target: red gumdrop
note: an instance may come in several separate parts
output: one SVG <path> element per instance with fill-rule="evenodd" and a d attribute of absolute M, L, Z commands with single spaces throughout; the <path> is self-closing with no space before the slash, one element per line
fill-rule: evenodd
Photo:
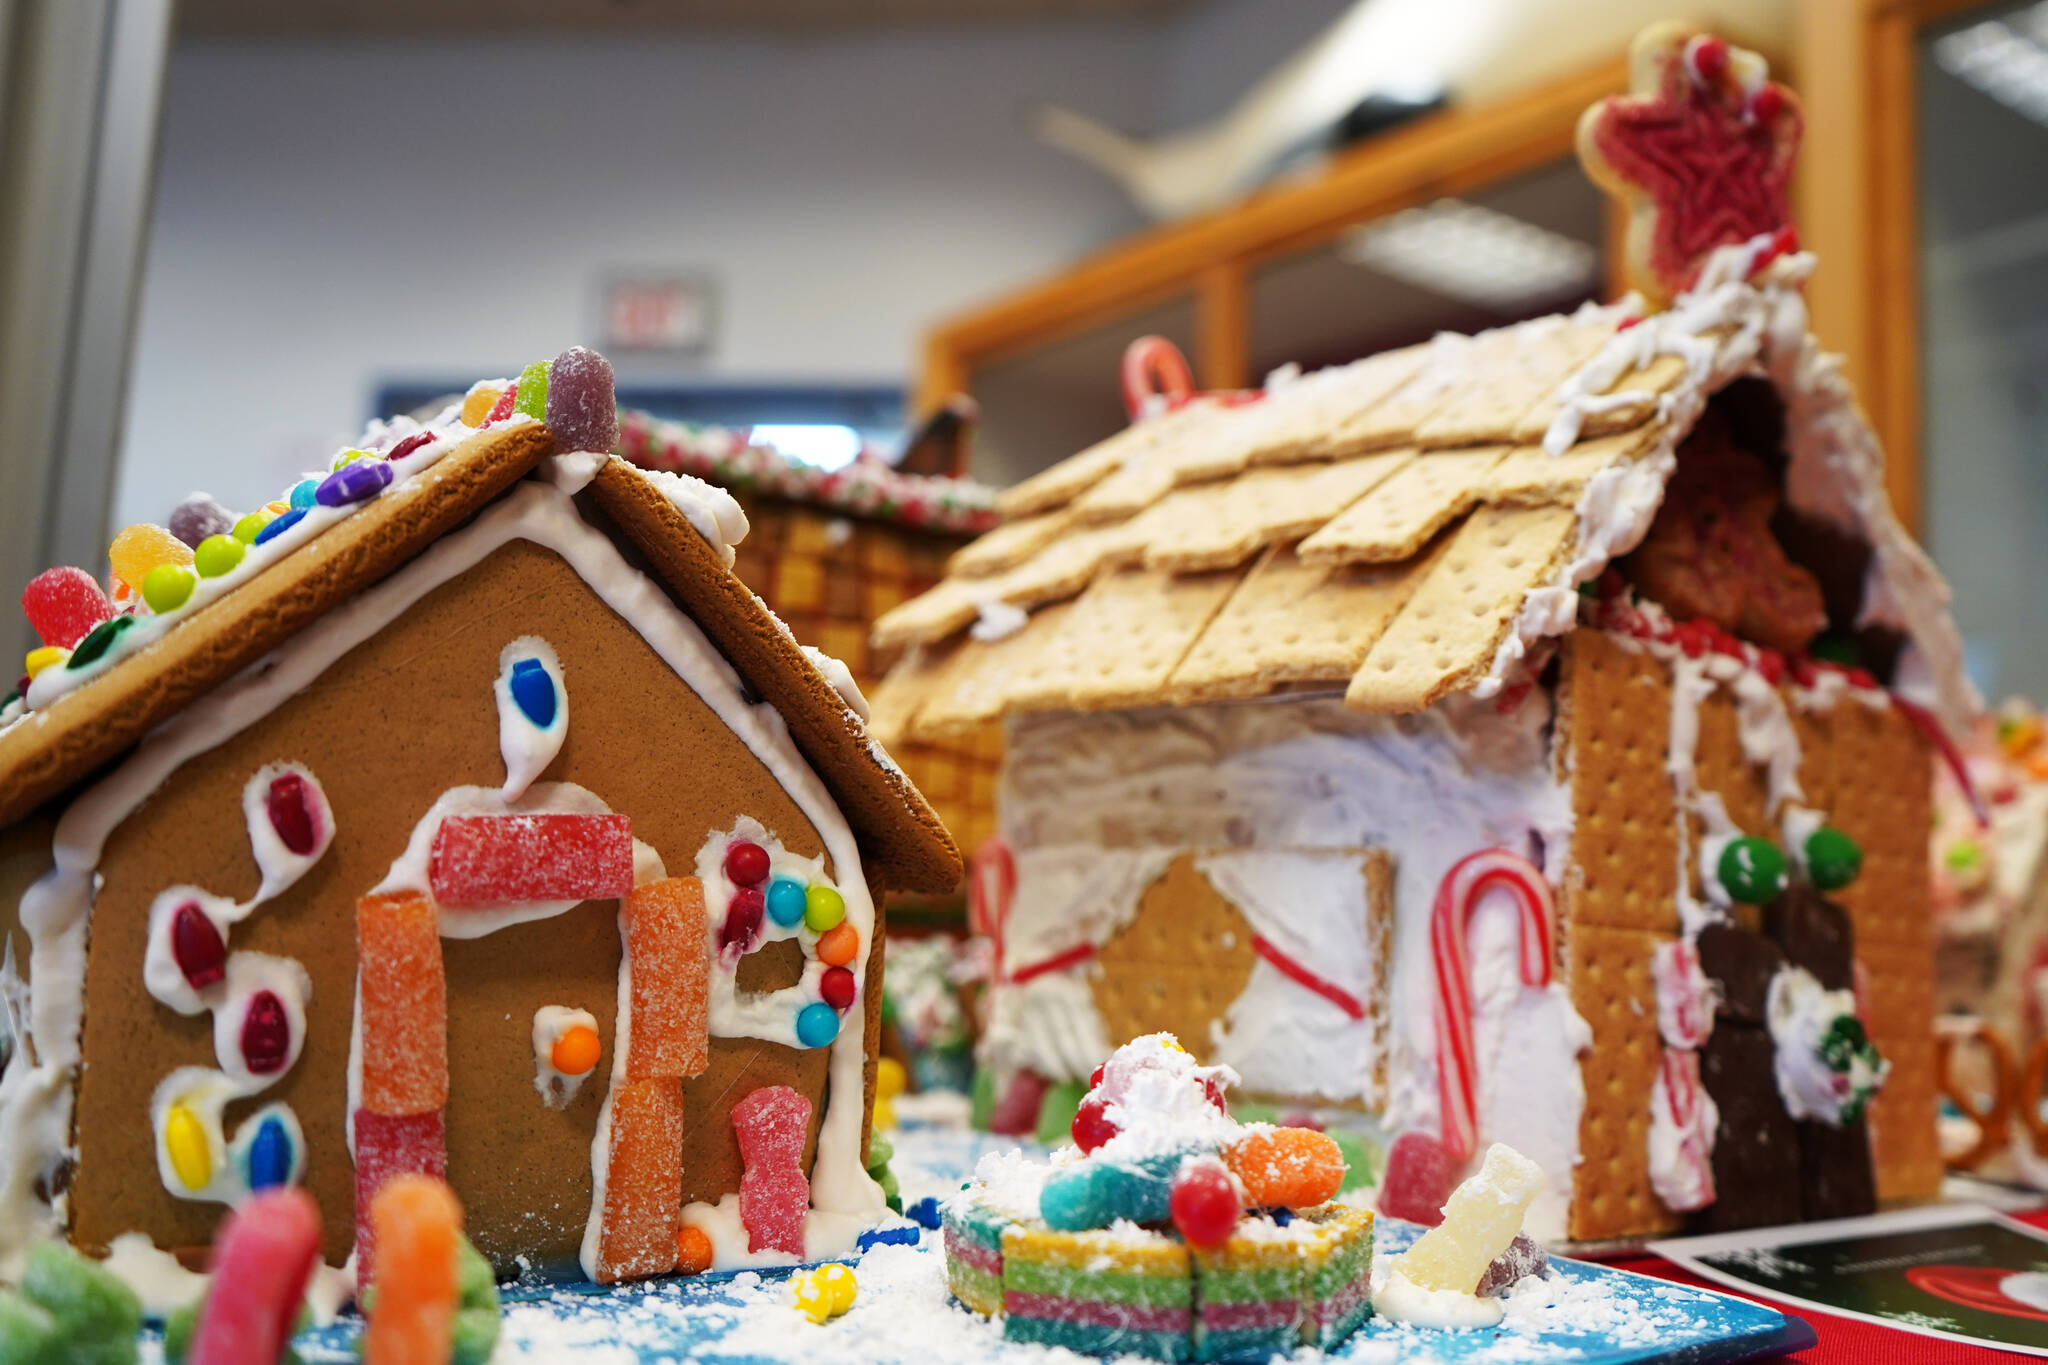
<path fill-rule="evenodd" d="M 173 958 L 187 982 L 195 991 L 223 980 L 225 973 L 226 947 L 219 930 L 197 904 L 188 902 L 176 911 L 170 927 L 170 944 Z"/>
<path fill-rule="evenodd" d="M 45 646 L 73 649 L 92 629 L 114 616 L 115 609 L 98 583 L 86 570 L 68 566 L 48 569 L 31 580 L 22 595 L 23 610 Z"/>
<path fill-rule="evenodd" d="M 764 897 L 758 889 L 742 886 L 732 897 L 719 936 L 720 950 L 735 948 L 742 953 L 750 950 L 762 929 L 765 907 Z"/>
<path fill-rule="evenodd" d="M 989 1122 L 989 1132 L 1005 1136 L 1021 1136 L 1035 1132 L 1039 1113 L 1051 1084 L 1045 1077 L 1027 1067 L 1018 1071 L 992 1111 Z"/>
<path fill-rule="evenodd" d="M 1173 1181 L 1170 1197 L 1170 1210 L 1174 1224 L 1188 1244 L 1204 1247 L 1218 1247 L 1230 1238 L 1242 1213 L 1242 1203 L 1236 1186 L 1227 1169 L 1215 1157 L 1204 1157 L 1185 1162 Z"/>
<path fill-rule="evenodd" d="M 1443 1221 L 1443 1204 L 1448 1200 L 1454 1184 L 1454 1169 L 1448 1152 L 1437 1138 L 1421 1132 L 1409 1132 L 1398 1136 L 1389 1151 L 1378 1194 L 1378 1209 L 1381 1214 L 1435 1227 Z"/>
<path fill-rule="evenodd" d="M 268 1075 L 282 1070 L 290 1054 L 290 1024 L 282 1001 L 271 991 L 261 990 L 251 998 L 242 1027 L 240 1045 L 246 1066 L 253 1075 Z"/>
<path fill-rule="evenodd" d="M 315 818 L 304 777 L 297 772 L 287 772 L 270 781 L 266 800 L 267 815 L 272 826 L 285 846 L 294 854 L 303 857 L 312 853 L 317 844 Z"/>
<path fill-rule="evenodd" d="M 516 401 L 518 385 L 516 381 L 507 385 L 494 405 L 486 416 L 485 425 L 507 419 L 512 415 Z"/>
<path fill-rule="evenodd" d="M 811 1108 L 810 1101 L 786 1086 L 759 1088 L 731 1108 L 730 1116 L 743 1164 L 739 1203 L 740 1217 L 747 1230 L 749 1251 L 780 1250 L 801 1257 L 804 1253 L 803 1222 L 809 1203 L 809 1183 L 801 1169 L 801 1155 Z"/>
<path fill-rule="evenodd" d="M 726 877 L 739 887 L 757 887 L 767 878 L 769 870 L 769 855 L 761 846 L 749 841 L 739 841 L 729 846 L 724 862 L 724 870 Z"/>
<path fill-rule="evenodd" d="M 849 969 L 842 967 L 833 967 L 825 972 L 820 983 L 820 994 L 823 1001 L 835 1010 L 843 1013 L 852 1005 L 857 994 L 855 977 Z"/>
<path fill-rule="evenodd" d="M 1077 1147 L 1084 1153 L 1092 1152 L 1119 1133 L 1117 1125 L 1106 1116 L 1106 1101 L 1092 1096 L 1083 1099 L 1076 1112 L 1070 1131 L 1071 1136 Z"/>
<path fill-rule="evenodd" d="M 558 355 L 550 365 L 545 419 L 558 451 L 608 452 L 618 444 L 619 426 L 613 367 L 601 353 L 575 345 Z"/>

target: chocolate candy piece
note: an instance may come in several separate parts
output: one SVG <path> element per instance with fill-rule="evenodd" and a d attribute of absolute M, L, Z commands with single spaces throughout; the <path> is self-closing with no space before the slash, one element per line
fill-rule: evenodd
<path fill-rule="evenodd" d="M 1859 1118 L 1838 1128 L 1818 1121 L 1798 1121 L 1800 1216 L 1808 1221 L 1872 1214 L 1877 1208 L 1873 1158 L 1866 1121 Z"/>
<path fill-rule="evenodd" d="M 1761 1026 L 1765 1021 L 1770 979 L 1785 965 L 1784 954 L 1774 942 L 1760 934 L 1726 923 L 1711 925 L 1702 930 L 1695 941 L 1701 968 L 1718 988 L 1717 1020 Z"/>
<path fill-rule="evenodd" d="M 1717 1198 L 1694 1216 L 1696 1231 L 1724 1231 L 1796 1221 L 1801 1216 L 1800 1151 L 1797 1127 L 1785 1110 L 1775 1084 L 1773 1040 L 1765 1029 L 1721 1020 L 1701 1050 L 1701 1077 L 1720 1114 L 1711 1161 Z"/>
<path fill-rule="evenodd" d="M 1541 1276 L 1548 1270 L 1548 1258 L 1545 1249 L 1524 1232 L 1517 1234 L 1507 1249 L 1488 1266 L 1475 1291 L 1480 1296 L 1496 1296 L 1530 1275 Z"/>
<path fill-rule="evenodd" d="M 1787 961 L 1812 973 L 1827 991 L 1853 989 L 1854 934 L 1850 913 L 1809 884 L 1794 883 L 1764 908 L 1762 931 L 1780 946 Z"/>

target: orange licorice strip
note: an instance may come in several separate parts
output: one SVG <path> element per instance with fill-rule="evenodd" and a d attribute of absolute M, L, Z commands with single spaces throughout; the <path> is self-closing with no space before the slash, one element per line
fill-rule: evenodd
<path fill-rule="evenodd" d="M 621 912 L 628 956 L 632 1010 L 627 1063 L 628 1080 L 677 1079 L 701 1075 L 708 1063 L 708 984 L 709 958 L 705 900 L 701 882 L 696 877 L 675 877 L 637 887 L 627 896 Z"/>
<path fill-rule="evenodd" d="M 362 896 L 356 909 L 362 1039 L 362 1107 L 386 1116 L 408 1116 L 444 1109 L 447 1099 L 446 989 L 436 907 L 420 892 Z"/>
<path fill-rule="evenodd" d="M 446 1183 L 427 1175 L 405 1174 L 389 1180 L 374 1198 L 371 1215 L 376 1232 L 377 1293 L 363 1339 L 365 1365 L 446 1365 L 451 1357 L 458 1298 L 458 1251 L 462 1222 L 461 1206 Z"/>
<path fill-rule="evenodd" d="M 610 1143 L 597 1257 L 596 1280 L 607 1283 L 671 1272 L 679 1252 L 678 1228 L 682 1201 L 683 1100 L 680 1079 L 629 1081 L 615 1089 L 611 1100 Z"/>

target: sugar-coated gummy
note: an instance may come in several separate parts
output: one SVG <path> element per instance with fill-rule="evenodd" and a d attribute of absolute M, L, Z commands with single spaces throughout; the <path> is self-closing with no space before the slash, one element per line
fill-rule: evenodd
<path fill-rule="evenodd" d="M 1121 1218 L 1140 1223 L 1165 1221 L 1171 1214 L 1172 1179 L 1186 1155 L 1177 1151 L 1128 1161 L 1112 1161 L 1096 1157 L 1056 1169 L 1047 1180 L 1040 1195 L 1040 1218 L 1055 1231 L 1072 1232 L 1103 1228 Z"/>
<path fill-rule="evenodd" d="M 282 1187 L 253 1194 L 220 1225 L 212 1255 L 214 1283 L 225 1288 L 208 1294 L 194 1325 L 188 1358 L 192 1365 L 226 1365 L 279 1360 L 296 1327 L 307 1284 L 319 1257 L 321 1226 L 317 1205 L 304 1190 Z"/>
<path fill-rule="evenodd" d="M 47 1311 L 78 1353 L 64 1356 L 66 1361 L 78 1358 L 87 1342 L 124 1342 L 132 1360 L 134 1336 L 142 1325 L 142 1308 L 133 1290 L 93 1260 L 61 1244 L 46 1241 L 30 1249 L 18 1286 L 23 1297 Z"/>
<path fill-rule="evenodd" d="M 1532 1160 L 1497 1142 L 1488 1149 L 1480 1171 L 1461 1184 L 1446 1201 L 1443 1221 L 1416 1240 L 1397 1260 L 1398 1266 L 1419 1288 L 1473 1293 L 1492 1262 L 1507 1249 L 1520 1229 L 1524 1213 L 1543 1183 L 1542 1171 Z"/>
<path fill-rule="evenodd" d="M 210 535 L 230 532 L 235 520 L 232 514 L 216 500 L 203 493 L 195 493 L 178 504 L 169 518 L 169 531 L 187 546 L 194 547 Z"/>
<path fill-rule="evenodd" d="M 809 1184 L 799 1164 L 812 1103 L 787 1085 L 758 1088 L 733 1107 L 730 1115 L 744 1166 L 739 1202 L 742 1221 L 748 1231 L 749 1251 L 778 1250 L 802 1256 L 804 1220 L 809 1204 Z"/>
<path fill-rule="evenodd" d="M 1252 1206 L 1298 1209 L 1326 1202 L 1339 1191 L 1347 1167 L 1336 1140 L 1313 1128 L 1282 1128 L 1252 1131 L 1225 1150 L 1224 1160 L 1243 1188 L 1247 1200 Z"/>
<path fill-rule="evenodd" d="M 693 1077 L 702 1073 L 708 1063 L 709 958 L 706 952 L 706 908 L 701 882 L 696 877 L 677 877 L 634 888 L 626 898 L 624 917 L 632 1013 L 627 1062 L 628 1080 Z"/>
<path fill-rule="evenodd" d="M 595 1276 L 601 1284 L 667 1273 L 674 1267 L 682 1199 L 684 1116 L 681 1080 L 664 1078 L 628 1082 L 613 1091 L 609 1151 Z"/>
<path fill-rule="evenodd" d="M 365 1365 L 422 1365 L 451 1358 L 459 1292 L 461 1208 L 443 1179 L 408 1173 L 393 1178 L 376 1194 L 371 1211 L 378 1260 L 378 1290 L 363 1338 Z"/>
<path fill-rule="evenodd" d="M 445 1129 L 441 1110 L 406 1116 L 387 1116 L 358 1108 L 353 1119 L 356 1190 L 355 1207 L 358 1285 L 366 1290 L 373 1282 L 376 1271 L 375 1224 L 370 1215 L 374 1197 L 389 1179 L 408 1172 L 444 1177 L 446 1169 Z"/>
<path fill-rule="evenodd" d="M 0 1360 L 28 1365 L 69 1365 L 64 1348 L 64 1335 L 54 1317 L 45 1309 L 16 1292 L 0 1287 Z"/>
<path fill-rule="evenodd" d="M 461 410 L 460 419 L 464 425 L 474 428 L 482 426 L 501 397 L 501 390 L 480 382 L 472 388 L 466 396 Z"/>
<path fill-rule="evenodd" d="M 73 650 L 90 632 L 114 616 L 114 607 L 92 575 L 77 567 L 63 566 L 45 570 L 30 581 L 22 595 L 24 612 L 44 644 Z"/>
<path fill-rule="evenodd" d="M 781 927 L 792 927 L 803 920 L 807 904 L 805 884 L 788 878 L 776 878 L 770 884 L 766 894 L 766 906 L 768 917 Z"/>
<path fill-rule="evenodd" d="M 150 570 L 161 564 L 184 564 L 192 561 L 195 551 L 166 528 L 146 523 L 136 523 L 126 527 L 115 536 L 109 548 L 109 562 L 116 579 L 134 589 L 141 588 Z"/>
<path fill-rule="evenodd" d="M 430 875 L 435 899 L 448 906 L 488 906 L 534 901 L 620 898 L 633 890 L 632 828 L 627 816 L 611 814 L 524 814 L 510 815 L 452 816 L 443 820 L 433 842 Z"/>
<path fill-rule="evenodd" d="M 1435 1136 L 1420 1132 L 1399 1134 L 1387 1153 L 1385 1170 L 1378 1194 L 1378 1210 L 1385 1215 L 1431 1226 L 1441 1223 L 1443 1205 L 1452 1191 L 1455 1170 L 1446 1150 Z"/>
<path fill-rule="evenodd" d="M 618 423 L 614 375 L 610 361 L 597 352 L 577 345 L 562 352 L 550 366 L 545 420 L 560 452 L 580 451 L 609 452 L 618 442 Z"/>
<path fill-rule="evenodd" d="M 404 1116 L 442 1110 L 447 1100 L 446 990 L 436 906 L 430 899 L 415 892 L 362 896 L 357 908 L 357 937 L 362 1107 L 376 1113 Z"/>
<path fill-rule="evenodd" d="M 514 412 L 545 422 L 547 411 L 549 384 L 549 362 L 537 361 L 526 366 L 518 377 Z"/>

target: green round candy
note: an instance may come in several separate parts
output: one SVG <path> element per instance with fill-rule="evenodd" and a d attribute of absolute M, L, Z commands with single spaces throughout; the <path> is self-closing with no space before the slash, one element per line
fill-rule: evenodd
<path fill-rule="evenodd" d="M 1805 842 L 1804 855 L 1811 882 L 1820 890 L 1830 891 L 1842 888 L 1853 882 L 1860 873 L 1862 856 L 1860 847 L 1848 834 L 1833 826 L 1823 826 L 1812 833 Z"/>
<path fill-rule="evenodd" d="M 378 458 L 371 453 L 360 449 L 351 448 L 343 451 L 335 457 L 330 468 L 330 472 L 337 471 L 347 465 L 362 459 Z"/>
<path fill-rule="evenodd" d="M 1745 836 L 1732 839 L 1722 852 L 1717 865 L 1717 875 L 1723 887 L 1732 899 L 1746 904 L 1759 905 L 1766 903 L 1783 891 L 1787 883 L 1787 860 L 1776 845 L 1764 838 Z"/>
<path fill-rule="evenodd" d="M 232 571 L 242 560 L 247 550 L 246 544 L 235 536 L 216 534 L 205 539 L 196 548 L 194 554 L 194 566 L 201 577 L 219 577 Z"/>
<path fill-rule="evenodd" d="M 821 934 L 839 924 L 845 917 L 845 905 L 842 896 L 832 887 L 821 885 L 810 885 L 806 891 L 806 907 L 803 920 L 810 930 Z"/>
<path fill-rule="evenodd" d="M 233 537 L 244 544 L 253 543 L 257 536 L 272 518 L 267 512 L 257 511 L 245 515 L 236 521 L 232 531 Z"/>
<path fill-rule="evenodd" d="M 143 584 L 143 598 L 152 611 L 159 613 L 172 611 L 184 604 L 192 592 L 196 579 L 192 568 L 179 564 L 166 563 L 155 566 L 145 576 Z"/>

